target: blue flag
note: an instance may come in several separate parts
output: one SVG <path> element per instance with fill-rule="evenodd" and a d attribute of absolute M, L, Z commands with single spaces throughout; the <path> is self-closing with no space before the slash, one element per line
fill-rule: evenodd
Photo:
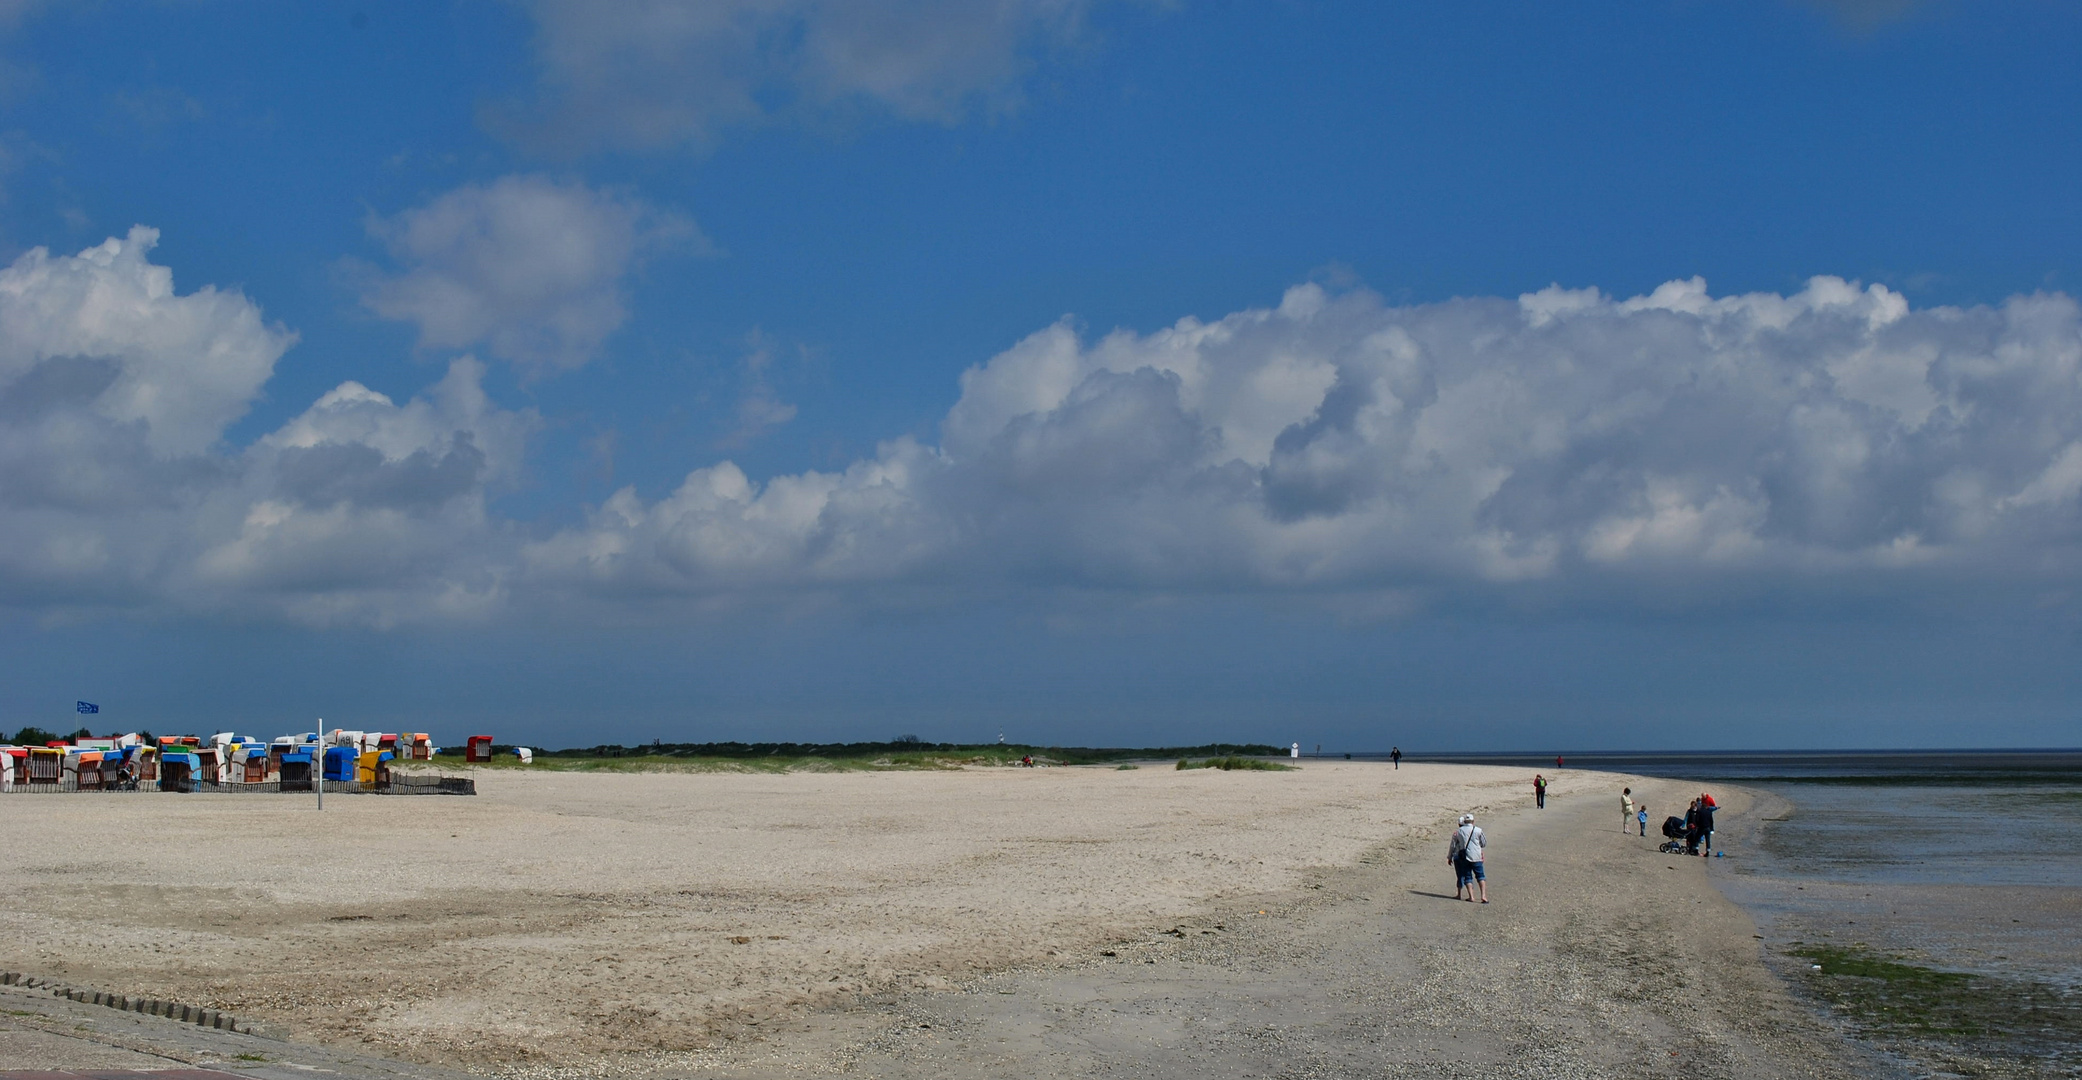
<path fill-rule="evenodd" d="M 84 701 L 78 701 L 76 704 L 76 711 L 81 714 L 98 714 L 100 708 L 96 704 Z"/>

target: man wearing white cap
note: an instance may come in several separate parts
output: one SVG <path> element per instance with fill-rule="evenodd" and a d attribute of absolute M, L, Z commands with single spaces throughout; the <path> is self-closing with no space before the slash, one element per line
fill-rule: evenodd
<path fill-rule="evenodd" d="M 1449 846 L 1448 861 L 1456 870 L 1456 899 L 1475 901 L 1479 889 L 1480 903 L 1487 904 L 1486 885 L 1483 863 L 1486 841 L 1483 831 L 1475 825 L 1473 814 L 1463 814 Z"/>

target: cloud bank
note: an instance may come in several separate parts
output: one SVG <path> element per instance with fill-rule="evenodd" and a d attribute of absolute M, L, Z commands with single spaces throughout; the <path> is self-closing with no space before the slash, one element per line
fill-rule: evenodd
<path fill-rule="evenodd" d="M 937 447 L 899 439 L 840 473 L 807 472 L 755 483 L 729 462 L 693 471 L 676 491 L 651 503 L 624 489 L 575 528 L 528 546 L 524 576 L 533 583 L 618 593 L 958 582 L 1165 591 L 1408 591 L 1411 596 L 1533 588 L 1655 596 L 1675 582 L 1699 595 L 1880 577 L 1913 590 L 1919 581 L 2066 581 L 2077 572 L 2082 453 L 2082 324 L 2068 296 L 2019 296 L 1996 308 L 1911 310 L 1900 294 L 1822 276 L 1798 294 L 1714 297 L 1694 278 L 1628 300 L 1556 287 L 1520 297 L 1390 308 L 1374 295 L 1295 287 L 1278 307 L 1084 342 L 1066 320 L 967 372 Z"/>
<path fill-rule="evenodd" d="M 146 259 L 157 234 L 143 228 L 69 258 L 34 250 L 0 273 L 0 602 L 49 614 L 106 608 L 368 623 L 477 617 L 513 606 L 754 604 L 807 593 L 871 603 L 895 593 L 952 602 L 1019 589 L 1101 589 L 1129 597 L 1252 593 L 1364 600 L 1407 610 L 1446 598 L 1538 596 L 1553 604 L 1658 607 L 1865 590 L 1914 599 L 1965 589 L 2057 592 L 2082 572 L 2082 308 L 2063 294 L 2017 296 L 1996 307 L 1914 309 L 1889 289 L 1820 276 L 1798 293 L 1714 297 L 1696 278 L 1623 300 L 1587 288 L 1396 307 L 1369 293 L 1296 286 L 1274 307 L 1089 339 L 1064 319 L 966 372 L 936 443 L 903 437 L 845 468 L 753 479 L 728 460 L 705 465 L 656 499 L 625 488 L 562 530 L 499 519 L 489 498 L 517 480 L 533 418 L 487 400 L 476 360 L 458 360 L 438 384 L 404 404 L 350 381 L 247 447 L 225 446 L 223 429 L 245 411 L 294 339 L 237 292 L 175 293 L 170 271 Z"/>
<path fill-rule="evenodd" d="M 1065 43 L 1076 34 L 1091 0 L 637 0 L 608 6 L 572 0 L 533 0 L 542 86 L 539 106 L 498 120 L 499 126 L 529 141 L 572 153 L 605 148 L 645 149 L 711 141 L 725 128 L 786 118 L 813 119 L 839 110 L 863 108 L 908 120 L 949 122 L 976 108 L 1002 109 L 1016 102 L 1032 49 Z"/>

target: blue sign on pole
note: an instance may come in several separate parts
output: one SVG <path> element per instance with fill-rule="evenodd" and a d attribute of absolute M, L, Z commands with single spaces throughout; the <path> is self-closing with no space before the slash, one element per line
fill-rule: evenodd
<path fill-rule="evenodd" d="M 96 704 L 84 701 L 78 701 L 76 704 L 76 711 L 81 714 L 98 714 L 100 707 Z"/>

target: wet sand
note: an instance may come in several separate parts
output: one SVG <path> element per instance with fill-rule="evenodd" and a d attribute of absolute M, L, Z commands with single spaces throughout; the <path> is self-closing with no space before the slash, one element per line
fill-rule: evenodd
<path fill-rule="evenodd" d="M 476 799 L 341 797 L 318 816 L 300 796 L 14 796 L 1 801 L 17 835 L 53 839 L 9 846 L 0 863 L 18 886 L 0 906 L 0 965 L 106 989 L 191 1002 L 292 1026 L 298 1038 L 479 1071 L 532 1075 L 1104 1075 L 1340 1075 L 1399 1062 L 1414 1075 L 1726 1076 L 1871 1075 L 1762 965 L 1750 920 L 1714 890 L 1706 862 L 1654 855 L 1652 842 L 1617 835 L 1617 777 L 1564 772 L 1545 812 L 1533 812 L 1518 769 L 1313 762 L 1295 773 L 992 769 L 940 773 L 604 776 L 486 773 Z M 1441 860 L 1452 814 L 1473 807 L 1493 836 L 1494 905 L 1455 903 Z M 1674 805 L 1683 785 L 1632 780 L 1653 804 Z"/>

